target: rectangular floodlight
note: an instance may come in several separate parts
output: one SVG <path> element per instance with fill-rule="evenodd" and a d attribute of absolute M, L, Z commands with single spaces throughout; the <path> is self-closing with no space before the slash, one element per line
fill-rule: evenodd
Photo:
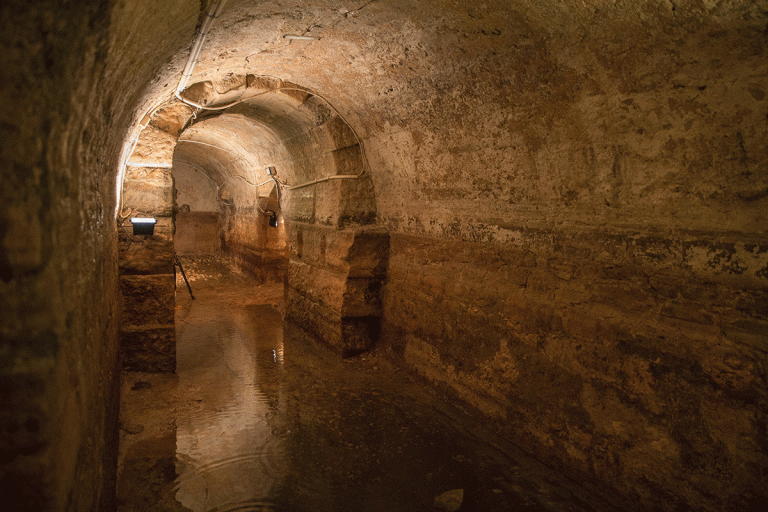
<path fill-rule="evenodd" d="M 132 224 L 133 230 L 133 235 L 152 235 L 154 231 L 154 227 L 156 223 L 156 218 L 131 218 L 130 220 Z"/>

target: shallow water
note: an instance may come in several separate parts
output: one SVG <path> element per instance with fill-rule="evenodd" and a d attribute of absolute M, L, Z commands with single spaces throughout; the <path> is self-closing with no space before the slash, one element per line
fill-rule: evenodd
<path fill-rule="evenodd" d="M 426 391 L 424 387 L 376 353 L 344 361 L 309 339 L 296 327 L 284 324 L 279 303 L 279 289 L 274 285 L 259 285 L 213 260 L 188 262 L 188 272 L 198 300 L 190 301 L 182 284 L 177 293 L 177 378 L 132 374 L 125 379 L 123 422 L 161 423 L 175 427 L 174 475 L 168 468 L 162 474 L 174 479 L 172 487 L 155 484 L 155 493 L 172 493 L 163 506 L 159 497 L 150 508 L 201 511 L 412 511 L 435 510 L 434 497 L 456 488 L 464 491 L 461 511 L 524 510 L 611 510 L 605 503 L 509 445 Z M 136 459 L 140 440 L 164 433 L 162 426 L 150 427 L 140 435 L 122 434 L 122 479 L 144 473 L 130 462 Z M 121 510 L 141 509 L 137 495 L 121 497 Z M 123 495 L 141 484 L 120 483 Z M 152 389 L 135 385 L 140 380 Z"/>

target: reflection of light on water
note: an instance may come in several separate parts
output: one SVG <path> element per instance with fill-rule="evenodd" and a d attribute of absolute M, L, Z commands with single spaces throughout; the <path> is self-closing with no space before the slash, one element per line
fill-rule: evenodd
<path fill-rule="evenodd" d="M 275 510 L 268 502 L 285 479 L 286 453 L 282 431 L 275 432 L 274 420 L 283 400 L 281 368 L 274 364 L 283 362 L 282 324 L 272 325 L 272 318 L 268 313 L 255 324 L 244 311 L 230 309 L 225 313 L 214 308 L 206 309 L 196 305 L 188 317 L 190 321 L 179 340 L 179 382 L 195 393 L 190 398 L 200 403 L 200 407 L 177 419 L 177 469 L 176 498 L 182 505 L 195 512 L 215 510 L 245 510 L 242 504 L 260 504 L 258 510 Z M 200 319 L 191 318 L 197 310 Z"/>

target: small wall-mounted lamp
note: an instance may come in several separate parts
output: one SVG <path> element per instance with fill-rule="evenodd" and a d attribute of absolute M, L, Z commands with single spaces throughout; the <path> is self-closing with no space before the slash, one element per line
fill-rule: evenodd
<path fill-rule="evenodd" d="M 272 212 L 271 216 L 269 217 L 268 222 L 269 226 L 275 228 L 278 226 L 278 218 L 276 212 Z"/>
<path fill-rule="evenodd" d="M 156 218 L 131 218 L 130 220 L 132 224 L 133 230 L 133 235 L 153 235 L 154 229 L 156 222 Z"/>

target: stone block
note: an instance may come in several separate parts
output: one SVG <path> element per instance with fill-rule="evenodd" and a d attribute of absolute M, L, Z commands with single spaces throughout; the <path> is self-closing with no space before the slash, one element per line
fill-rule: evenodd
<path fill-rule="evenodd" d="M 353 224 L 365 225 L 374 223 L 376 219 L 376 206 L 374 192 L 372 182 L 368 175 L 364 175 L 357 179 L 341 180 L 341 185 L 339 211 L 339 226 L 343 226 Z"/>
<path fill-rule="evenodd" d="M 289 285 L 285 290 L 285 314 L 286 320 L 293 322 L 325 344 L 336 349 L 343 347 L 341 332 L 341 315 L 309 299 L 298 290 Z"/>
<path fill-rule="evenodd" d="M 172 185 L 173 176 L 173 172 L 170 168 L 156 167 L 145 167 L 127 166 L 124 181 L 143 181 L 157 184 L 159 186 L 165 186 Z"/>
<path fill-rule="evenodd" d="M 328 226 L 338 226 L 341 198 L 341 190 L 342 184 L 340 180 L 333 180 L 331 181 L 323 182 L 313 186 L 315 190 L 314 215 L 314 222 Z"/>
<path fill-rule="evenodd" d="M 347 286 L 347 279 L 345 275 L 326 268 L 319 267 L 291 260 L 288 264 L 287 273 L 288 285 L 312 301 L 318 303 L 340 315 L 342 314 L 344 297 Z"/>
<path fill-rule="evenodd" d="M 383 231 L 366 230 L 356 232 L 351 246 L 350 246 L 345 259 L 350 267 L 349 273 L 350 277 L 382 277 L 386 275 L 389 261 L 389 234 Z"/>
<path fill-rule="evenodd" d="M 246 88 L 249 89 L 248 94 L 265 92 L 278 90 L 283 85 L 283 81 L 277 78 L 265 76 L 258 76 L 250 74 L 245 77 Z M 296 103 L 299 104 L 305 100 L 308 95 L 309 94 L 303 93 L 303 99 Z"/>
<path fill-rule="evenodd" d="M 332 112 L 325 101 L 318 97 L 314 96 L 308 96 L 306 100 L 297 108 L 303 114 L 309 116 L 316 125 L 321 125 L 328 121 L 333 116 Z"/>
<path fill-rule="evenodd" d="M 291 223 L 288 229 L 289 245 L 289 253 L 292 258 L 312 265 L 331 268 L 339 272 L 347 274 L 351 277 L 365 277 L 382 276 L 386 274 L 389 251 L 389 235 L 382 231 L 350 230 L 338 230 L 329 227 L 299 223 Z"/>
<path fill-rule="evenodd" d="M 342 119 L 338 116 L 332 116 L 323 126 L 333 142 L 334 148 L 338 149 L 350 147 L 358 144 L 358 140 L 350 126 Z"/>
<path fill-rule="evenodd" d="M 182 92 L 182 96 L 199 105 L 206 105 L 215 101 L 219 96 L 219 95 L 212 81 L 201 81 L 193 84 L 188 87 Z"/>
<path fill-rule="evenodd" d="M 290 286 L 286 290 L 286 319 L 296 324 L 314 336 L 319 341 L 338 353 L 343 357 L 355 355 L 365 351 L 370 350 L 378 336 L 380 319 L 376 317 L 344 317 L 318 303 L 312 301 Z"/>
<path fill-rule="evenodd" d="M 363 169 L 363 159 L 362 161 L 360 146 L 356 144 L 354 145 L 334 150 L 332 153 L 337 175 L 358 175 Z"/>
<path fill-rule="evenodd" d="M 224 247 L 225 252 L 233 257 L 236 265 L 241 269 L 249 273 L 260 282 L 284 282 L 288 260 L 286 255 L 283 251 L 261 250 L 248 246 L 237 244 L 229 244 Z"/>
<path fill-rule="evenodd" d="M 174 270 L 174 242 L 170 227 L 159 218 L 153 236 L 132 235 L 132 226 L 128 220 L 119 229 L 118 258 L 120 275 L 172 274 Z"/>
<path fill-rule="evenodd" d="M 123 370 L 156 373 L 174 373 L 176 365 L 176 345 L 175 326 L 171 324 L 140 327 L 124 327 L 120 333 L 121 358 Z"/>
<path fill-rule="evenodd" d="M 175 278 L 173 274 L 163 275 L 124 275 L 120 277 L 120 287 L 122 298 L 122 326 L 138 326 L 173 323 L 174 319 L 175 299 Z"/>
<path fill-rule="evenodd" d="M 354 234 L 350 232 L 337 231 L 326 226 L 301 223 L 291 223 L 288 227 L 289 253 L 292 258 L 302 262 L 316 266 L 334 268 L 340 272 L 347 272 L 347 266 L 343 260 L 343 256 L 353 241 Z"/>
<path fill-rule="evenodd" d="M 134 149 L 127 162 L 128 165 L 140 167 L 171 167 L 173 160 L 173 154 L 177 140 L 176 136 L 150 124 L 141 133 Z"/>
<path fill-rule="evenodd" d="M 283 212 L 290 221 L 301 222 L 310 222 L 314 221 L 315 200 L 315 194 L 314 187 L 308 187 L 295 191 L 288 195 L 285 201 Z"/>
<path fill-rule="evenodd" d="M 192 107 L 180 102 L 176 102 L 158 110 L 152 118 L 150 125 L 155 127 L 177 138 L 180 134 L 192 114 Z"/>
<path fill-rule="evenodd" d="M 291 89 L 278 89 L 277 94 L 288 97 L 291 101 L 297 105 L 304 103 L 311 95 L 308 93 L 299 90 Z"/>
<path fill-rule="evenodd" d="M 172 178 L 169 176 L 167 180 L 160 182 L 156 180 L 149 181 L 139 180 L 125 180 L 123 186 L 123 204 L 125 208 L 130 208 L 134 210 L 150 216 L 171 216 L 173 212 L 174 201 L 173 196 L 174 192 Z"/>

